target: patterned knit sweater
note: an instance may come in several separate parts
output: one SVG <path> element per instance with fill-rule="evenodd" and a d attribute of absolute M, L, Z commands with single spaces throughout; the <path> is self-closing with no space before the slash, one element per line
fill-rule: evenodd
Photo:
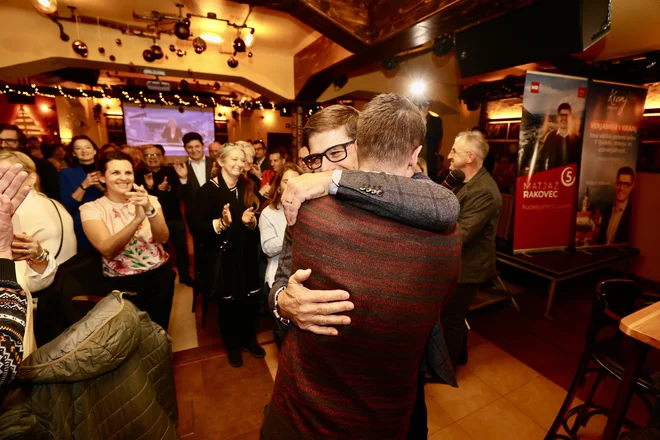
<path fill-rule="evenodd" d="M 320 336 L 291 327 L 283 346 L 271 404 L 267 411 L 262 432 L 262 439 L 404 439 L 415 400 L 418 368 L 428 336 L 444 301 L 456 282 L 460 265 L 461 243 L 458 228 L 446 234 L 431 233 L 383 219 L 330 197 L 326 197 L 303 204 L 296 224 L 292 229 L 292 270 L 311 268 L 313 273 L 305 285 L 309 289 L 343 289 L 350 293 L 356 308 L 350 313 L 351 325 L 339 327 L 338 337 Z"/>
<path fill-rule="evenodd" d="M 0 392 L 14 379 L 23 356 L 23 340 L 26 329 L 27 311 L 27 297 L 16 281 L 16 275 L 13 261 L 5 259 L 0 259 Z"/>

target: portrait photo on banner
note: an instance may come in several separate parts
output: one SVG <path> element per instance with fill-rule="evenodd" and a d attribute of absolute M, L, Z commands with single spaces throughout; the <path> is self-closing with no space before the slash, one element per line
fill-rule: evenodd
<path fill-rule="evenodd" d="M 575 246 L 593 246 L 626 245 L 630 240 L 632 213 L 632 199 L 637 176 L 636 168 L 640 138 L 640 131 L 647 89 L 643 87 L 597 81 L 590 85 L 587 103 L 586 118 L 579 184 Z"/>

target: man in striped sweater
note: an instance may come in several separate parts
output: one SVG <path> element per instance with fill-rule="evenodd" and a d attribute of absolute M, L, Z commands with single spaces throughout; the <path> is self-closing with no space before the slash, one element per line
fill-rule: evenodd
<path fill-rule="evenodd" d="M 458 273 L 461 249 L 460 238 L 456 227 L 445 233 L 428 232 L 391 221 L 332 198 L 326 197 L 308 203 L 301 208 L 296 225 L 291 228 L 292 248 L 292 270 L 312 268 L 311 276 L 305 283 L 312 290 L 340 289 L 350 292 L 356 310 L 349 312 L 351 326 L 339 330 L 337 337 L 329 338 L 292 327 L 283 346 L 272 401 L 267 410 L 262 430 L 262 439 L 405 439 L 415 399 L 418 367 L 428 337 L 443 303 L 453 288 Z M 425 124 L 420 112 L 408 99 L 394 95 L 381 95 L 366 106 L 359 119 L 356 149 L 361 170 L 411 177 L 425 133 Z"/>

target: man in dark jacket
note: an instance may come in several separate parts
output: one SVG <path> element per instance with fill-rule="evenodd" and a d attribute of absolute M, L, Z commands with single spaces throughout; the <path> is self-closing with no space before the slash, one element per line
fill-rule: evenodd
<path fill-rule="evenodd" d="M 614 205 L 603 210 L 601 224 L 598 236 L 598 244 L 606 245 L 617 244 L 624 244 L 629 242 L 631 212 L 632 208 L 629 199 L 634 186 L 635 176 L 634 170 L 629 167 L 622 167 L 617 171 L 616 192 L 616 199 Z"/>
<path fill-rule="evenodd" d="M 454 366 L 467 364 L 467 331 L 465 320 L 471 304 L 482 284 L 496 275 L 496 257 L 495 240 L 502 202 L 497 184 L 483 166 L 484 160 L 488 155 L 489 147 L 481 133 L 476 131 L 459 133 L 448 157 L 451 161 L 450 170 L 459 169 L 464 172 L 466 177 L 464 183 L 455 189 L 461 208 L 458 220 L 463 246 L 461 271 L 458 285 L 447 303 L 442 310 L 441 316 L 448 350 Z"/>
<path fill-rule="evenodd" d="M 191 276 L 186 234 L 186 228 L 181 211 L 180 200 L 182 190 L 178 176 L 173 167 L 164 165 L 165 151 L 162 145 L 150 145 L 143 148 L 144 160 L 147 167 L 136 171 L 135 182 L 139 185 L 143 185 L 149 194 L 156 196 L 161 204 L 167 225 L 170 232 L 170 239 L 175 250 L 177 267 L 179 272 L 179 282 L 192 287 L 194 282 Z"/>

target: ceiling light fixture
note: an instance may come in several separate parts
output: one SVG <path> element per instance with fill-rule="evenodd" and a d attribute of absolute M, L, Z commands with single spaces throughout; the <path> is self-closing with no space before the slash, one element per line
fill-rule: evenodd
<path fill-rule="evenodd" d="M 413 96 L 421 96 L 425 94 L 426 90 L 426 83 L 421 80 L 417 80 L 412 83 L 410 87 L 410 91 Z"/>
<path fill-rule="evenodd" d="M 53 14 L 57 12 L 57 0 L 32 0 L 33 6 L 40 12 L 47 15 Z"/>
<path fill-rule="evenodd" d="M 246 51 L 246 44 L 244 40 L 239 35 L 233 42 L 233 46 L 234 50 L 238 53 L 242 53 Z"/>
<path fill-rule="evenodd" d="M 222 39 L 219 35 L 210 33 L 205 33 L 200 35 L 200 38 L 204 40 L 208 43 L 220 44 L 224 41 Z"/>

